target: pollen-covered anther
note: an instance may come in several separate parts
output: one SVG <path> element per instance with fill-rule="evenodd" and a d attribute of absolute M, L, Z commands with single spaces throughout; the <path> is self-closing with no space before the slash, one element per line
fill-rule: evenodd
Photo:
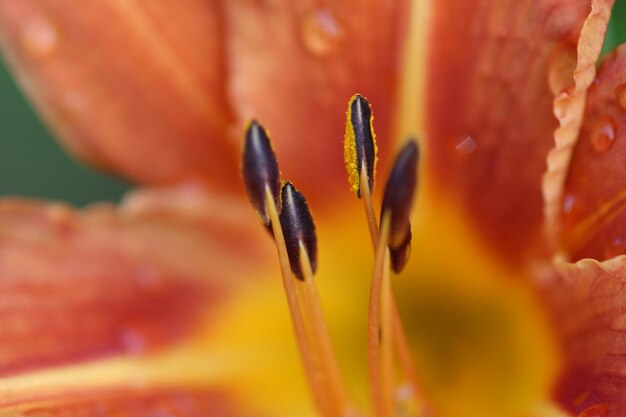
<path fill-rule="evenodd" d="M 256 120 L 251 120 L 245 130 L 244 139 L 242 166 L 242 172 L 245 188 L 252 205 L 256 211 L 262 223 L 269 226 L 270 221 L 266 205 L 266 191 L 268 190 L 272 197 L 277 208 L 280 209 L 280 174 L 276 157 L 267 132 Z"/>
<path fill-rule="evenodd" d="M 404 146 L 398 154 L 394 162 L 391 173 L 386 184 L 381 211 L 381 223 L 384 216 L 389 216 L 389 237 L 388 241 L 390 249 L 398 249 L 405 245 L 407 237 L 410 233 L 410 223 L 409 219 L 414 200 L 415 192 L 417 184 L 417 170 L 419 155 L 419 150 L 415 140 L 409 140 Z"/>
<path fill-rule="evenodd" d="M 361 172 L 364 166 L 370 191 L 373 191 L 377 157 L 377 148 L 373 126 L 373 115 L 371 107 L 367 100 L 363 96 L 356 94 L 350 99 L 346 116 L 346 121 L 344 141 L 344 160 L 348 176 L 352 191 L 356 193 L 357 197 L 361 198 L 361 182 L 362 174 Z"/>
<path fill-rule="evenodd" d="M 288 181 L 283 184 L 281 193 L 282 205 L 282 209 L 280 215 L 280 222 L 283 230 L 287 251 L 292 272 L 299 280 L 305 280 L 301 266 L 300 251 L 300 245 L 303 245 L 307 253 L 313 274 L 316 270 L 317 264 L 317 241 L 314 222 L 306 201 L 303 195 Z"/>

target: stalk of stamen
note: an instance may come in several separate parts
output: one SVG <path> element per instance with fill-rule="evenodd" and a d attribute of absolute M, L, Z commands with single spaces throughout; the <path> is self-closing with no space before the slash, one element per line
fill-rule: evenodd
<path fill-rule="evenodd" d="M 308 324 L 313 345 L 317 348 L 316 352 L 320 362 L 322 371 L 325 378 L 324 385 L 327 391 L 330 402 L 330 410 L 333 416 L 340 417 L 347 415 L 352 408 L 348 399 L 347 390 L 340 372 L 325 322 L 319 298 L 313 278 L 317 263 L 317 241 L 314 222 L 304 196 L 288 181 L 283 184 L 281 192 L 282 200 L 282 210 L 280 216 L 280 221 L 284 234 L 291 270 L 298 279 L 297 287 L 304 293 L 302 307 Z"/>
<path fill-rule="evenodd" d="M 393 354 L 393 330 L 391 312 L 391 300 L 393 299 L 391 291 L 390 274 L 390 257 L 389 250 L 386 250 L 384 257 L 381 288 L 381 323 L 380 327 L 381 331 L 381 375 L 385 408 L 390 411 L 391 415 L 395 415 L 394 389 L 395 387 L 393 375 L 394 375 L 393 368 L 394 359 Z"/>
<path fill-rule="evenodd" d="M 344 143 L 344 159 L 350 185 L 357 197 L 362 198 L 367 219 L 372 242 L 375 253 L 378 244 L 379 236 L 377 221 L 372 202 L 372 191 L 376 169 L 377 155 L 377 149 L 373 124 L 373 112 L 368 100 L 356 93 L 349 101 L 346 116 Z M 392 331 L 398 351 L 399 360 L 405 376 L 415 389 L 416 383 L 413 362 L 411 358 L 406 337 L 402 328 L 395 300 L 390 294 L 391 317 L 394 324 Z M 398 269 L 397 261 L 394 255 L 393 264 L 394 270 Z M 406 245 L 401 253 L 406 261 Z"/>
<path fill-rule="evenodd" d="M 316 363 L 311 344 L 307 336 L 306 325 L 300 308 L 293 278 L 290 260 L 279 214 L 279 208 L 282 208 L 280 175 L 277 160 L 267 132 L 257 121 L 251 120 L 245 130 L 241 165 L 243 181 L 251 203 L 263 225 L 272 230 L 279 257 L 282 279 L 298 347 L 304 366 L 305 374 L 313 395 L 313 399 L 322 415 L 328 415 L 329 405 L 323 383 L 319 378 L 319 367 Z"/>
<path fill-rule="evenodd" d="M 379 237 L 379 233 L 376 216 L 373 208 L 371 191 L 369 185 L 369 180 L 367 171 L 365 167 L 367 163 L 363 160 L 361 163 L 360 182 L 360 191 L 369 228 L 372 243 L 375 251 Z"/>
<path fill-rule="evenodd" d="M 389 364 L 388 360 L 381 361 L 381 339 L 388 344 L 390 337 L 390 328 L 381 328 L 381 294 L 385 271 L 389 269 L 389 256 L 387 247 L 389 223 L 389 217 L 385 216 L 382 222 L 380 238 L 376 250 L 374 269 L 371 285 L 369 305 L 368 328 L 368 363 L 371 393 L 375 415 L 379 417 L 392 417 L 393 407 L 390 403 L 393 388 L 388 377 L 388 372 L 386 368 Z M 388 325 L 387 320 L 383 320 L 383 325 Z"/>
<path fill-rule="evenodd" d="M 414 391 L 417 389 L 417 378 L 414 369 L 414 363 L 410 351 L 407 338 L 403 328 L 395 298 L 390 290 L 388 300 L 384 302 L 389 303 L 392 324 L 391 331 L 399 361 L 403 374 Z M 379 238 L 378 222 L 373 207 L 371 193 L 369 187 L 369 180 L 366 170 L 362 168 L 361 173 L 360 190 L 369 227 L 372 245 L 375 253 L 377 249 Z"/>
<path fill-rule="evenodd" d="M 297 344 L 299 349 L 301 358 L 303 362 L 307 379 L 313 394 L 313 398 L 319 409 L 322 415 L 329 415 L 330 408 L 328 395 L 319 374 L 320 373 L 314 359 L 313 348 L 309 342 L 305 325 L 305 321 L 300 308 L 293 275 L 291 269 L 283 232 L 274 198 L 268 187 L 266 190 L 266 203 L 267 211 L 276 244 L 279 260 L 283 285 L 291 317 Z"/>
<path fill-rule="evenodd" d="M 343 378 L 339 368 L 336 356 L 333 348 L 324 317 L 318 292 L 316 286 L 310 261 L 308 254 L 302 242 L 300 242 L 300 259 L 304 280 L 302 284 L 304 287 L 306 302 L 305 306 L 308 310 L 305 315 L 310 318 L 313 336 L 326 377 L 334 412 L 337 417 L 343 417 L 352 414 L 353 408 L 351 404 Z"/>

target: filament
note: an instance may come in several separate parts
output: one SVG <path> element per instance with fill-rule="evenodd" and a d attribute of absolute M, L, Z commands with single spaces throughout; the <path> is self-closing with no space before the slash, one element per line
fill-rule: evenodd
<path fill-rule="evenodd" d="M 337 359 L 333 348 L 324 317 L 318 293 L 314 279 L 309 257 L 304 245 L 300 241 L 300 257 L 301 267 L 305 281 L 297 284 L 304 286 L 305 310 L 305 316 L 310 323 L 310 328 L 313 340 L 317 348 L 323 371 L 326 378 L 327 386 L 331 400 L 333 415 L 340 417 L 348 415 L 352 408 L 344 381 L 339 368 Z"/>
<path fill-rule="evenodd" d="M 277 248 L 284 289 L 286 296 L 298 347 L 304 366 L 306 376 L 312 392 L 314 400 L 322 415 L 328 415 L 328 399 L 324 392 L 325 391 L 323 385 L 318 377 L 317 367 L 315 363 L 310 344 L 307 339 L 305 324 L 299 305 L 294 280 L 290 266 L 285 241 L 273 195 L 268 187 L 266 187 L 266 205 Z"/>
<path fill-rule="evenodd" d="M 404 330 L 395 299 L 390 290 L 389 295 L 390 313 L 392 322 L 392 326 L 391 330 L 400 366 L 404 376 L 415 392 L 418 386 L 416 373 L 407 338 Z M 370 232 L 371 239 L 374 251 L 377 250 L 379 238 L 378 222 L 373 208 L 372 199 L 366 172 L 362 168 L 361 173 L 361 182 L 362 186 L 361 191 Z"/>

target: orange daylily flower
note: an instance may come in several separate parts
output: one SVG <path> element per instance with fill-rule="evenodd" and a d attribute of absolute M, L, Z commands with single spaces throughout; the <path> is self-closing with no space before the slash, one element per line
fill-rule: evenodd
<path fill-rule="evenodd" d="M 341 368 L 357 404 L 366 408 L 366 329 L 368 284 L 374 261 L 360 204 L 348 190 L 341 151 L 346 103 L 356 91 L 365 95 L 374 107 L 382 173 L 387 173 L 397 139 L 412 132 L 422 137 L 424 167 L 413 223 L 413 254 L 404 272 L 393 282 L 420 383 L 419 394 L 431 416 L 626 416 L 625 261 L 622 151 L 626 145 L 626 46 L 619 47 L 596 66 L 613 4 L 612 0 L 467 1 L 457 0 L 379 2 L 358 0 L 327 4 L 309 1 L 112 1 L 24 0 L 0 2 L 0 46 L 25 91 L 68 150 L 89 163 L 135 181 L 139 186 L 117 206 L 100 204 L 78 211 L 61 204 L 10 198 L 0 202 L 0 416 L 248 416 L 315 415 L 298 359 L 270 240 L 245 200 L 238 166 L 243 125 L 254 116 L 271 130 L 283 173 L 307 195 L 317 223 L 319 250 L 318 283 Z"/>

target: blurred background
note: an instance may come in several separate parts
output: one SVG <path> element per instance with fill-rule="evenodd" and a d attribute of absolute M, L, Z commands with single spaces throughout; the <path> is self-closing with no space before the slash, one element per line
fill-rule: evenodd
<path fill-rule="evenodd" d="M 131 185 L 122 180 L 94 171 L 74 160 L 60 148 L 24 98 L 0 59 L 0 195 L 18 195 L 66 201 L 75 205 L 82 206 L 91 202 L 103 200 L 116 201 Z M 626 0 L 617 0 L 604 49 L 609 52 L 617 45 L 626 41 Z"/>

